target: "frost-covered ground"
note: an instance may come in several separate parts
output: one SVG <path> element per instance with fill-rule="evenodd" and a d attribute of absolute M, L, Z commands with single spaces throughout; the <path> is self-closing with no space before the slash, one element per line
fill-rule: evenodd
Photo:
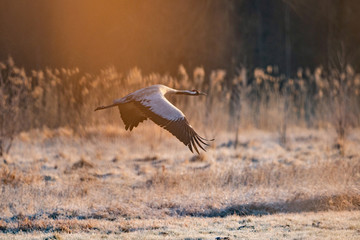
<path fill-rule="evenodd" d="M 346 140 L 342 155 L 335 141 L 337 135 L 330 129 L 309 129 L 293 128 L 288 130 L 287 146 L 280 146 L 278 133 L 249 129 L 240 131 L 238 148 L 233 147 L 234 134 L 226 133 L 212 135 L 208 133 L 202 134 L 209 138 L 216 137 L 214 145 L 198 158 L 172 136 L 158 127 L 147 123 L 130 133 L 119 128 L 110 126 L 84 129 L 76 133 L 66 128 L 55 130 L 44 129 L 21 133 L 16 139 L 9 155 L 2 159 L 0 165 L 1 190 L 0 201 L 0 238 L 43 238 L 47 237 L 71 239 L 86 238 L 92 235 L 98 238 L 142 238 L 148 236 L 154 239 L 168 238 L 172 239 L 195 238 L 213 239 L 217 237 L 243 238 L 284 238 L 311 238 L 315 232 L 320 237 L 359 236 L 360 184 L 360 129 L 352 130 Z"/>
<path fill-rule="evenodd" d="M 158 219 L 130 219 L 119 220 L 124 229 L 113 232 L 102 232 L 96 229 L 91 229 L 90 226 L 95 225 L 104 225 L 104 220 L 87 220 L 88 228 L 84 228 L 84 230 L 71 233 L 64 232 L 54 233 L 38 232 L 11 234 L 0 234 L 0 239 L 15 239 L 19 240 L 38 239 L 137 239 L 186 239 L 190 240 L 201 239 L 303 239 L 347 239 L 351 240 L 360 238 L 360 211 L 348 212 L 350 211 L 341 212 L 327 211 L 329 212 L 307 213 L 285 213 L 263 216 L 243 216 L 233 215 L 222 218 L 217 217 L 213 218 L 185 217 L 169 217 Z M 116 222 L 105 222 L 108 229 L 115 228 Z"/>

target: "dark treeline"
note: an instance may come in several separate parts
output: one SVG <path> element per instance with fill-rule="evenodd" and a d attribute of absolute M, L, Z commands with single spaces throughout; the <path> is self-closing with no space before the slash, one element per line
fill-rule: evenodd
<path fill-rule="evenodd" d="M 226 1 L 206 0 L 176 0 L 168 1 L 164 0 L 106 1 L 85 0 L 75 1 L 66 0 L 56 1 L 39 0 L 27 1 L 16 1 L 0 0 L 0 59 L 5 60 L 10 54 L 19 65 L 29 69 L 42 69 L 46 67 L 77 67 L 88 72 L 94 72 L 112 64 L 123 73 L 136 65 L 145 72 L 155 72 L 176 74 L 179 65 L 183 64 L 186 69 L 193 69 L 197 66 L 203 66 L 206 71 L 214 69 L 226 69 L 229 77 L 235 75 L 239 67 L 250 69 L 272 65 L 278 66 L 281 73 L 295 75 L 298 67 L 309 67 L 313 69 L 320 65 L 327 67 L 338 62 L 334 60 L 339 54 L 343 56 L 341 61 L 352 64 L 357 72 L 360 64 L 359 52 L 360 34 L 358 24 L 360 20 L 360 4 L 358 0 L 319 0 L 315 1 L 305 0 L 230 0 Z"/>
<path fill-rule="evenodd" d="M 334 63 L 334 57 L 340 53 L 344 55 L 344 60 L 355 65 L 359 65 L 359 51 L 357 46 L 360 42 L 360 35 L 358 31 L 358 23 L 360 19 L 357 13 L 360 9 L 360 2 L 352 0 L 320 0 L 316 1 L 276 0 L 269 1 L 263 0 L 238 2 L 238 16 L 242 17 L 241 25 L 244 29 L 248 29 L 249 34 L 245 35 L 239 29 L 240 38 L 244 39 L 243 53 L 248 59 L 247 66 L 255 66 L 264 67 L 275 64 L 279 66 L 282 72 L 285 74 L 287 66 L 293 75 L 296 72 L 298 67 L 315 67 L 321 65 L 332 68 Z M 250 23 L 244 19 L 248 19 L 254 25 L 248 24 Z M 237 62 L 241 62 L 240 58 Z"/>

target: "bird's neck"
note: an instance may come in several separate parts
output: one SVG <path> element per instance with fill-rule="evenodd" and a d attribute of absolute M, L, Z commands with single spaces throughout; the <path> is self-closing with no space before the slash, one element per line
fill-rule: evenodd
<path fill-rule="evenodd" d="M 195 95 L 195 93 L 191 91 L 187 90 L 176 90 L 175 94 L 180 95 Z"/>

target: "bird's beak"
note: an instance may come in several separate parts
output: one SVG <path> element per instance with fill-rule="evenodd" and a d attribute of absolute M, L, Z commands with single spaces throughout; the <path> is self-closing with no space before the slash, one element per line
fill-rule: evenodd
<path fill-rule="evenodd" d="M 199 92 L 199 95 L 202 95 L 207 96 L 207 94 L 202 92 Z"/>

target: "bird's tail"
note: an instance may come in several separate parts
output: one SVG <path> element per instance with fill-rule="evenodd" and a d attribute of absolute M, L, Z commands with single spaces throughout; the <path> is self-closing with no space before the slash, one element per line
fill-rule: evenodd
<path fill-rule="evenodd" d="M 110 105 L 97 107 L 94 111 L 102 110 L 105 109 L 118 106 L 120 104 L 115 103 Z"/>

